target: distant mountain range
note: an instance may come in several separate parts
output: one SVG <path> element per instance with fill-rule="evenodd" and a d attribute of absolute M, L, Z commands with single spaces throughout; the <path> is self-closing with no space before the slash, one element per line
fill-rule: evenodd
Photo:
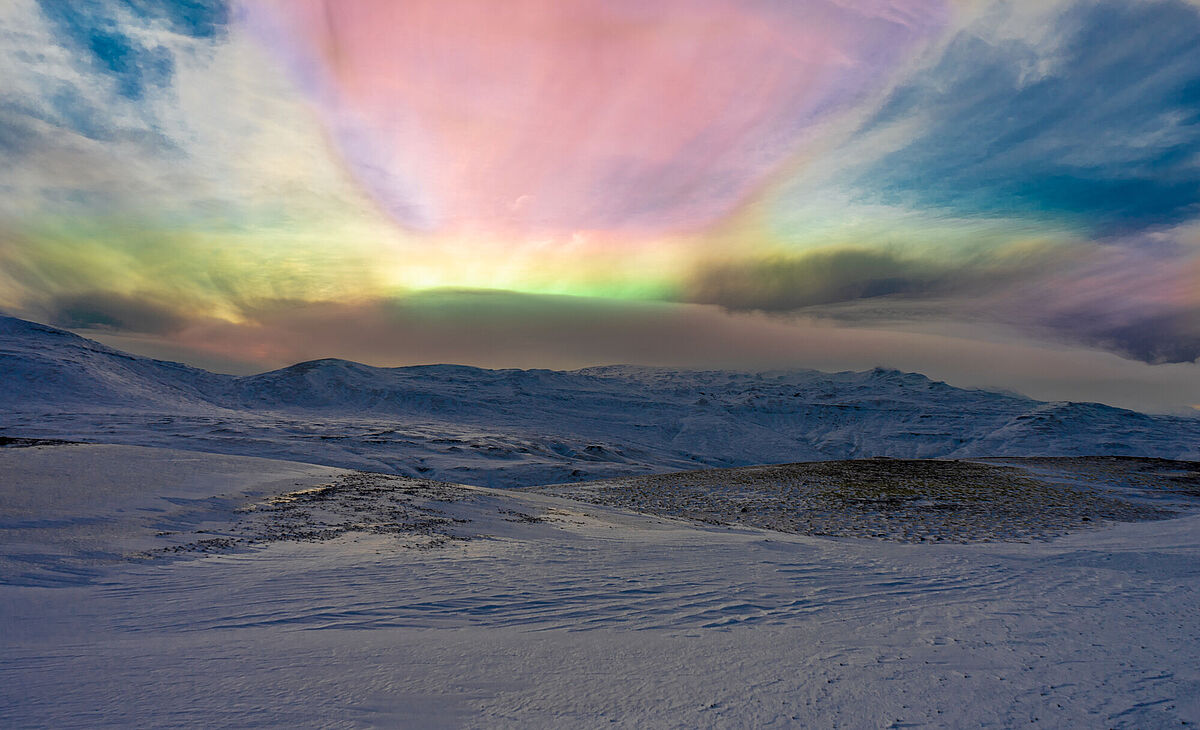
<path fill-rule="evenodd" d="M 762 372 L 692 371 L 626 366 L 597 367 L 567 372 L 544 370 L 491 370 L 451 365 L 380 368 L 334 359 L 312 361 L 261 374 L 239 377 L 127 354 L 60 329 L 0 315 L 0 435 L 72 439 L 160 446 L 291 459 L 485 485 L 516 486 L 699 468 L 879 456 L 912 458 L 1053 455 L 1131 455 L 1200 460 L 1200 418 L 1149 415 L 1093 403 L 1043 402 L 1011 394 L 952 387 L 917 374 L 888 370 L 830 373 L 807 370 Z"/>

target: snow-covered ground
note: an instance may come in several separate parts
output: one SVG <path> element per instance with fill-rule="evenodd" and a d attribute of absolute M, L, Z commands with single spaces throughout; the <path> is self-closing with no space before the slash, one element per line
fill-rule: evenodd
<path fill-rule="evenodd" d="M 1200 460 L 1200 418 L 1148 415 L 1092 403 L 1045 403 L 1011 394 L 957 388 L 914 374 L 888 370 L 843 373 L 691 371 L 630 367 L 602 367 L 570 372 L 542 370 L 491 370 L 447 365 L 378 369 L 342 360 L 319 360 L 253 376 L 233 377 L 126 354 L 61 330 L 9 317 L 0 317 L 0 435 L 76 439 L 286 459 L 487 486 L 513 487 L 714 467 L 882 456 L 917 458 L 1002 456 L 1123 455 Z"/>
<path fill-rule="evenodd" d="M 532 492 L 447 485 L 294 463 L 132 447 L 67 445 L 0 450 L 0 727 L 981 727 L 1177 727 L 1200 722 L 1200 517 L 1096 526 L 1045 543 L 907 544 L 695 524 Z"/>

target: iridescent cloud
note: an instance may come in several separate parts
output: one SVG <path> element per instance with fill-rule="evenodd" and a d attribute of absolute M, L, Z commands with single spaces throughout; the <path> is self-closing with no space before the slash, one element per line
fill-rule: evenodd
<path fill-rule="evenodd" d="M 700 0 L 326 1 L 7 0 L 0 16 L 0 308 L 142 349 L 246 370 L 310 356 L 347 356 L 386 365 L 453 359 L 483 365 L 576 365 L 636 361 L 678 365 L 905 367 L 974 384 L 992 383 L 1051 397 L 1090 397 L 1163 408 L 1200 403 L 1200 348 L 1200 4 L 1178 0 Z"/>
<path fill-rule="evenodd" d="M 416 229 L 507 227 L 557 230 L 695 227 L 725 215 L 789 154 L 814 126 L 848 108 L 885 84 L 891 71 L 943 24 L 947 15 L 941 0 L 849 3 L 821 0 L 790 4 L 726 0 L 642 2 L 638 0 L 514 0 L 501 6 L 476 0 L 358 1 L 276 0 L 246 5 L 252 25 L 284 54 L 313 97 L 354 174 L 401 224 Z"/>

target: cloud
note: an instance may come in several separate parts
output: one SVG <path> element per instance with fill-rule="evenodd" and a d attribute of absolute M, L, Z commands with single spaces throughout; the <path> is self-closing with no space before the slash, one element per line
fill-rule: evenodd
<path fill-rule="evenodd" d="M 147 0 L 5 0 L 0 11 L 0 163 L 0 226 L 21 226 L 74 219 L 109 220 L 127 226 L 221 228 L 285 227 L 290 219 L 371 218 L 370 205 L 330 155 L 320 124 L 270 57 L 240 28 L 229 3 L 203 0 L 163 3 Z"/>
<path fill-rule="evenodd" d="M 886 297 L 851 300 L 793 310 L 790 314 L 856 327 L 936 329 L 939 323 L 955 321 L 977 328 L 982 332 L 998 327 L 1020 335 L 1030 342 L 1052 342 L 1094 349 L 1150 365 L 1197 363 L 1200 358 L 1200 307 L 1193 304 L 1157 306 L 1129 302 L 1128 298 L 1107 299 L 1099 294 L 1084 304 L 1071 306 L 1055 295 L 1052 283 L 1044 281 L 1037 286 L 1014 288 L 991 296 L 974 299 L 961 295 L 919 298 Z"/>
<path fill-rule="evenodd" d="M 1013 37 L 1001 33 L 1005 4 L 959 32 L 945 46 L 938 60 L 896 87 L 879 110 L 860 129 L 855 138 L 870 138 L 897 124 L 911 135 L 859 170 L 849 185 L 865 198 L 968 215 L 1068 218 L 1088 229 L 1107 234 L 1180 223 L 1200 213 L 1200 10 L 1178 0 L 1076 2 L 1042 20 L 1044 31 Z"/>
<path fill-rule="evenodd" d="M 597 228 L 662 232 L 694 229 L 724 216 L 795 150 L 807 131 L 879 90 L 893 69 L 942 28 L 949 14 L 945 0 L 886 2 L 679 0 L 508 0 L 503 6 L 466 0 L 358 0 L 346 4 L 313 0 L 263 0 L 245 5 L 248 24 L 283 59 L 319 109 L 340 154 L 361 183 L 401 226 L 422 231 L 445 231 L 461 226 L 557 232 Z"/>
<path fill-rule="evenodd" d="M 1072 333 L 1074 339 L 1142 361 L 1154 364 L 1196 362 L 1200 356 L 1200 307 L 1193 307 L 1185 311 L 1142 314 L 1138 316 L 1099 320 L 1093 312 L 1076 313 L 1074 317 L 1069 313 L 1059 313 L 1045 323 L 1060 333 Z"/>
<path fill-rule="evenodd" d="M 887 296 L 910 295 L 928 296 L 950 285 L 952 269 L 946 266 L 903 256 L 892 251 L 863 248 L 848 248 L 832 250 L 816 250 L 793 256 L 780 255 L 708 265 L 700 268 L 684 285 L 682 297 L 685 301 L 717 305 L 738 310 L 786 311 L 818 305 Z"/>
<path fill-rule="evenodd" d="M 74 51 L 79 62 L 112 78 L 120 95 L 131 100 L 141 99 L 150 88 L 164 88 L 171 82 L 175 69 L 175 55 L 168 47 L 149 39 L 143 31 L 149 27 L 165 25 L 171 32 L 208 40 L 220 34 L 228 23 L 229 11 L 224 0 L 188 0 L 164 3 L 144 0 L 37 0 L 41 13 L 54 27 L 60 43 Z"/>
<path fill-rule="evenodd" d="M 144 333 L 160 335 L 167 335 L 180 331 L 185 325 L 186 319 L 183 314 L 160 302 L 150 299 L 104 292 L 87 293 L 57 297 L 44 305 L 45 318 L 50 324 L 71 329 L 95 329 L 116 331 L 126 333 Z"/>
<path fill-rule="evenodd" d="M 1023 325 L 1031 332 L 1098 347 L 1149 363 L 1195 362 L 1200 356 L 1200 247 L 1195 239 L 1197 231 L 1184 229 L 1161 237 L 1185 248 L 1191 241 L 1190 252 L 1166 256 L 1155 250 L 1154 242 L 1138 239 L 1094 247 L 1069 265 L 1063 265 L 1016 283 L 979 304 L 998 319 Z M 1159 242 L 1160 247 L 1173 248 L 1169 243 Z"/>
<path fill-rule="evenodd" d="M 1200 241 L 1194 226 L 1148 236 L 1096 241 L 1021 244 L 967 253 L 922 252 L 893 248 L 835 248 L 710 264 L 698 269 L 680 290 L 682 301 L 718 305 L 730 310 L 798 314 L 858 325 L 962 319 L 1011 327 L 1033 337 L 1095 347 L 1149 363 L 1194 362 L 1200 355 Z"/>
<path fill-rule="evenodd" d="M 974 3 L 955 30 L 913 67 L 830 143 L 830 153 L 805 160 L 760 201 L 759 252 L 748 252 L 738 235 L 726 236 L 730 260 L 700 268 L 684 288 L 686 300 L 717 303 L 734 309 L 803 314 L 855 326 L 928 326 L 952 320 L 1012 328 L 1035 340 L 1073 343 L 1149 363 L 1190 363 L 1200 357 L 1200 244 L 1195 225 L 1200 215 L 1200 7 L 1175 0 L 1065 2 Z"/>
<path fill-rule="evenodd" d="M 22 154 L 37 142 L 38 136 L 37 130 L 25 111 L 11 104 L 0 103 L 0 158 L 15 157 Z"/>

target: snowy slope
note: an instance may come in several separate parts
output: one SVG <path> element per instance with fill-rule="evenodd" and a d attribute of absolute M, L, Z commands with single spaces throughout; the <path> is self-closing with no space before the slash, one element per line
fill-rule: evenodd
<path fill-rule="evenodd" d="M 211 407 L 204 396 L 206 392 L 228 378 L 184 365 L 130 355 L 60 329 L 0 315 L 0 407 L 11 409 L 41 406 L 74 409 L 80 408 L 194 410 Z"/>
<path fill-rule="evenodd" d="M 291 459 L 492 486 L 528 485 L 699 468 L 879 456 L 912 458 L 990 456 L 1115 454 L 1200 459 L 1200 419 L 1147 415 L 1097 404 L 1045 403 L 1008 394 L 955 388 L 920 375 L 889 370 L 834 373 L 806 371 L 748 373 L 613 366 L 566 372 L 542 370 L 489 370 L 453 365 L 377 368 L 335 359 L 312 361 L 249 377 L 222 376 L 182 365 L 132 356 L 51 327 L 0 317 L 0 434 L 69 438 Z"/>

